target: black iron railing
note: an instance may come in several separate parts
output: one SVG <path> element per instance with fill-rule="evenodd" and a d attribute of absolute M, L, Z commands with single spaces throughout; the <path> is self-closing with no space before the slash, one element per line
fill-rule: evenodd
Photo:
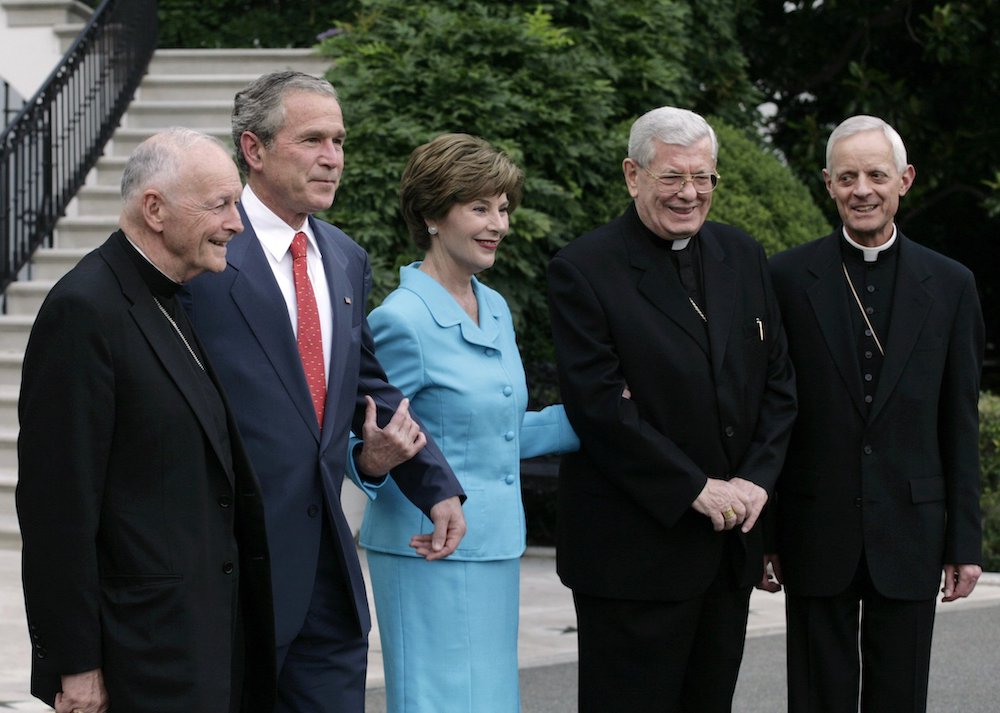
<path fill-rule="evenodd" d="M 40 89 L 0 136 L 0 290 L 5 290 L 40 245 L 51 242 L 53 227 L 94 166 L 117 126 L 147 68 L 157 42 L 157 0 L 104 0 L 94 13 L 87 26 Z"/>

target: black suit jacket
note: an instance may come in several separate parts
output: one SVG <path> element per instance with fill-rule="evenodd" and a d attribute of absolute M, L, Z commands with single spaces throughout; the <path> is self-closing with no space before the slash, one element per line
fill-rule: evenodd
<path fill-rule="evenodd" d="M 777 547 L 789 593 L 818 597 L 840 592 L 852 581 L 863 548 L 874 585 L 886 597 L 915 600 L 935 597 L 944 563 L 975 564 L 981 562 L 981 531 L 979 506 L 978 397 L 984 346 L 984 327 L 974 279 L 967 268 L 898 234 L 899 252 L 889 330 L 883 341 L 886 353 L 871 408 L 865 408 L 856 340 L 849 310 L 857 309 L 841 268 L 841 231 L 772 257 L 771 268 L 788 335 L 790 355 L 796 368 L 800 410 L 777 491 Z"/>
<path fill-rule="evenodd" d="M 25 355 L 19 410 L 17 506 L 23 541 L 23 582 L 32 646 L 32 692 L 51 705 L 60 687 L 60 675 L 102 668 L 112 711 L 228 712 L 235 615 L 240 601 L 247 642 L 244 711 L 271 711 L 274 699 L 275 671 L 268 556 L 260 492 L 227 406 L 224 421 L 212 417 L 209 399 L 217 399 L 218 381 L 207 363 L 212 389 L 156 303 L 128 254 L 124 236 L 119 232 L 80 262 L 51 290 L 36 319 Z"/>
<path fill-rule="evenodd" d="M 795 412 L 794 379 L 762 249 L 752 238 L 732 227 L 708 222 L 700 232 L 708 332 L 689 302 L 668 252 L 630 206 L 624 215 L 571 243 L 557 254 L 549 266 L 550 306 L 562 396 L 570 419 L 581 440 L 581 451 L 563 456 L 559 479 L 558 570 L 564 584 L 586 594 L 622 599 L 678 600 L 701 594 L 717 575 L 725 536 L 740 537 L 747 553 L 738 579 L 745 585 L 760 579 L 763 547 L 756 528 L 748 537 L 715 533 L 709 519 L 690 508 L 709 477 L 743 476 L 771 492 L 780 469 Z M 627 384 L 632 399 L 621 398 Z"/>

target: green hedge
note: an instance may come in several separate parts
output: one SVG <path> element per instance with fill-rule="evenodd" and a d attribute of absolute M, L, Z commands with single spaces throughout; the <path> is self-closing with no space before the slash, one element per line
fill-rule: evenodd
<path fill-rule="evenodd" d="M 981 477 L 982 488 L 981 503 L 983 522 L 983 566 L 986 571 L 1000 571 L 1000 396 L 987 392 L 983 392 L 979 401 Z"/>

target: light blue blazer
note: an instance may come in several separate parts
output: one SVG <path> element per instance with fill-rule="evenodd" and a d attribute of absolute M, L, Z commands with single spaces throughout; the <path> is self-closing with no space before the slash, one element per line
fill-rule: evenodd
<path fill-rule="evenodd" d="M 519 459 L 579 449 L 579 442 L 560 404 L 528 413 L 525 375 L 515 339 L 510 309 L 501 295 L 473 278 L 472 283 L 480 307 L 478 327 L 437 281 L 418 269 L 419 262 L 400 269 L 400 285 L 369 317 L 378 357 L 391 383 L 411 399 L 411 406 L 454 470 L 468 498 L 463 509 L 469 530 L 451 559 L 480 561 L 518 558 L 525 549 L 525 521 L 520 491 Z M 370 498 L 360 533 L 362 547 L 391 554 L 417 556 L 407 544 L 413 534 L 433 532 L 432 522 L 417 508 L 413 506 L 390 478 L 378 491 L 367 490 Z"/>

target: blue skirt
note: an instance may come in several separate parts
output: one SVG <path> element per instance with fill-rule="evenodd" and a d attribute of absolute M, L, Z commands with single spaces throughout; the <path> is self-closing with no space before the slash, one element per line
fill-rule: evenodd
<path fill-rule="evenodd" d="M 382 649 L 388 713 L 516 713 L 520 710 L 517 658 L 519 584 L 520 559 L 478 562 L 444 560 L 429 562 L 421 558 L 367 551 Z"/>

